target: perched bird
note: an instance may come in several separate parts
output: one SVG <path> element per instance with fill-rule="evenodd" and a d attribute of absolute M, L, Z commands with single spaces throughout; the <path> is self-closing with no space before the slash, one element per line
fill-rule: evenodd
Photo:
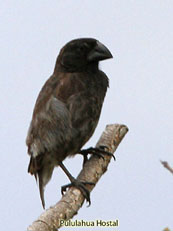
<path fill-rule="evenodd" d="M 98 67 L 99 61 L 112 58 L 110 51 L 105 46 L 95 39 L 91 38 L 82 38 L 80 39 L 72 40 L 62 48 L 58 56 L 53 74 L 46 82 L 40 92 L 36 102 L 31 123 L 29 129 L 26 141 L 28 148 L 28 152 L 30 156 L 30 162 L 28 168 L 28 172 L 36 177 L 36 181 L 38 178 L 40 194 L 43 207 L 45 207 L 44 196 L 44 188 L 51 178 L 54 167 L 59 166 L 61 167 L 69 178 L 72 183 L 64 187 L 63 191 L 67 186 L 74 185 L 81 189 L 86 199 L 90 202 L 89 194 L 83 185 L 85 184 L 74 179 L 65 167 L 62 162 L 67 156 L 72 156 L 78 153 L 86 154 L 87 150 L 83 152 L 81 150 L 82 146 L 87 142 L 92 135 L 97 125 L 99 119 L 102 106 L 109 82 L 107 76 Z M 91 184 L 93 183 L 87 182 L 86 183 Z"/>

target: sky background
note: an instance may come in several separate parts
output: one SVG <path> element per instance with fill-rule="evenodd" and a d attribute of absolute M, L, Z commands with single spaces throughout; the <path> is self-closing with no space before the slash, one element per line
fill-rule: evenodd
<path fill-rule="evenodd" d="M 82 37 L 91 37 L 96 38 L 108 47 L 115 58 L 100 63 L 100 68 L 106 73 L 110 80 L 110 87 L 107 93 L 98 127 L 90 140 L 84 147 L 94 146 L 105 128 L 106 124 L 117 123 L 126 124 L 129 128 L 129 132 L 123 140 L 116 152 L 116 162 L 111 161 L 107 172 L 101 179 L 91 194 L 92 205 L 87 209 L 86 202 L 74 219 L 95 220 L 99 219 L 106 220 L 119 219 L 120 226 L 115 231 L 145 231 L 162 230 L 167 226 L 173 231 L 173 176 L 160 164 L 160 160 L 167 160 L 173 167 L 173 79 L 172 75 L 173 63 L 173 1 L 167 0 L 147 0 L 143 1 L 131 0 L 49 0 L 27 0 L 23 1 L 19 0 L 0 0 L 0 68 L 1 72 L 0 87 L 0 115 L 1 119 L 0 128 L 1 151 L 0 160 L 0 174 L 1 178 L 0 189 L 0 200 L 1 208 L 0 217 L 1 231 L 10 230 L 25 230 L 43 211 L 35 179 L 27 173 L 29 158 L 25 144 L 25 140 L 36 98 L 42 86 L 46 80 L 53 72 L 55 61 L 60 49 L 64 44 L 72 39 Z M 57 168 L 54 172 L 51 182 L 47 185 L 45 193 L 46 207 L 53 205 L 61 198 L 60 187 L 69 181 L 61 169 Z M 64 162 L 74 176 L 78 176 L 82 163 L 82 157 L 77 156 Z M 84 230 L 99 230 L 97 229 L 85 228 Z"/>

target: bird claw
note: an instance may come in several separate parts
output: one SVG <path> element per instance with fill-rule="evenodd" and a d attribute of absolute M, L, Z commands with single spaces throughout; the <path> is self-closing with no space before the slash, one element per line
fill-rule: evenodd
<path fill-rule="evenodd" d="M 107 148 L 107 146 L 102 145 L 97 148 L 95 149 L 99 149 L 97 150 L 104 154 L 109 156 L 113 157 L 114 161 L 116 161 L 116 159 L 114 155 L 110 152 L 103 150 Z"/>
<path fill-rule="evenodd" d="M 105 146 L 100 146 L 95 148 L 91 147 L 87 149 L 80 150 L 80 152 L 78 152 L 84 156 L 83 166 L 85 164 L 88 159 L 87 156 L 88 154 L 92 154 L 102 158 L 104 161 L 104 158 L 105 160 L 104 155 L 107 155 L 113 157 L 114 160 L 116 160 L 114 155 L 110 152 L 103 150 L 108 147 Z"/>
<path fill-rule="evenodd" d="M 86 182 L 80 181 L 76 179 L 75 179 L 69 184 L 67 184 L 61 187 L 61 191 L 62 195 L 64 195 L 64 191 L 65 192 L 67 188 L 72 187 L 72 186 L 78 188 L 82 193 L 84 197 L 89 204 L 88 207 L 91 205 L 90 194 L 89 190 L 85 187 L 86 184 L 93 185 L 95 185 L 95 183 L 91 182 Z"/>

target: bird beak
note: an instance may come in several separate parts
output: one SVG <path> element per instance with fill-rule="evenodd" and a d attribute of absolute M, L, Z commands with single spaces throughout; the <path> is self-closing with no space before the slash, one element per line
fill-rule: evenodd
<path fill-rule="evenodd" d="M 108 48 L 103 45 L 103 44 L 98 41 L 97 40 L 96 46 L 94 48 L 89 54 L 87 59 L 89 60 L 87 61 L 99 61 L 111 58 L 113 58 L 112 54 L 111 53 L 108 49 Z"/>

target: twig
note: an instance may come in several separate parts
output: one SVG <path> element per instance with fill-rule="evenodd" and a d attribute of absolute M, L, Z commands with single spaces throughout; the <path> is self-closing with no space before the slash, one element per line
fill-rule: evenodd
<path fill-rule="evenodd" d="M 170 167 L 168 163 L 169 162 L 164 161 L 160 161 L 165 168 L 168 169 L 173 175 L 173 168 Z"/>
<path fill-rule="evenodd" d="M 67 220 L 71 219 L 75 215 L 76 215 L 78 211 L 81 207 L 84 201 L 84 198 L 80 190 L 76 189 L 78 188 L 71 187 L 58 203 L 41 214 L 38 220 L 34 221 L 32 225 L 28 227 L 27 231 L 57 231 L 57 229 L 61 227 L 60 220 Z M 100 178 L 106 171 L 111 158 L 110 156 L 105 156 L 105 158 L 100 158 L 96 156 L 92 156 L 86 163 L 77 178 L 83 181 L 88 181 L 92 182 L 97 183 Z M 121 141 L 128 131 L 128 129 L 125 125 L 113 124 L 111 125 L 107 125 L 105 130 L 101 136 L 96 146 L 97 147 L 102 146 L 106 146 L 108 152 L 114 153 Z M 86 185 L 86 187 L 90 192 L 96 186 L 90 185 Z"/>

